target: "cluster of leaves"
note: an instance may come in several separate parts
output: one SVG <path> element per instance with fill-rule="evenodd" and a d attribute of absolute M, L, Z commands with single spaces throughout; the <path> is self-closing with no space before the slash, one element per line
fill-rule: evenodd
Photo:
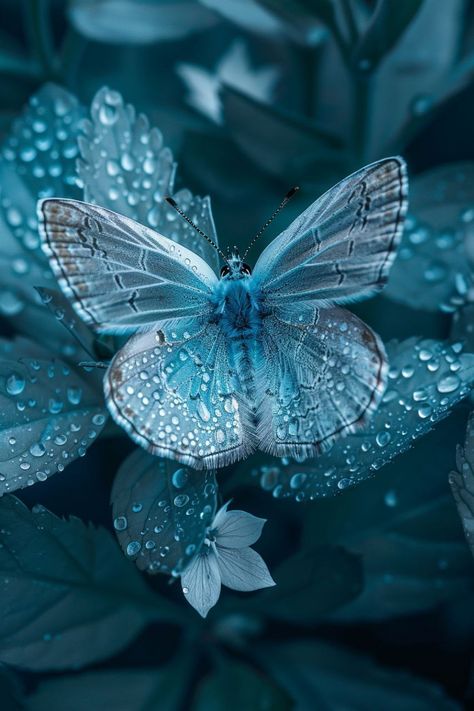
<path fill-rule="evenodd" d="M 455 611 L 473 604 L 474 566 L 454 501 L 471 544 L 473 512 L 472 426 L 455 462 L 456 445 L 462 440 L 474 374 L 472 307 L 474 197 L 470 153 L 426 161 L 419 146 L 439 115 L 452 116 L 458 95 L 468 90 L 473 64 L 470 8 L 456 0 L 437 13 L 435 0 L 243 0 L 159 1 L 72 0 L 67 7 L 31 0 L 25 12 L 28 43 L 16 37 L 17 3 L 5 2 L 5 36 L 0 53 L 0 311 L 6 337 L 0 342 L 0 544 L 0 587 L 4 612 L 0 626 L 0 660 L 7 665 L 0 678 L 2 709 L 60 708 L 66 697 L 70 708 L 163 709 L 255 708 L 460 709 L 438 682 L 448 683 L 458 698 L 464 694 L 472 645 L 472 621 L 455 619 Z M 323 189 L 360 165 L 394 151 L 408 152 L 427 171 L 413 176 L 407 229 L 385 295 L 356 309 L 389 343 L 389 385 L 380 408 L 366 430 L 339 441 L 324 455 L 307 463 L 256 457 L 218 474 L 198 473 L 133 450 L 115 473 L 115 452 L 131 452 L 125 435 L 107 421 L 98 362 L 107 361 L 121 343 L 110 338 L 95 339 L 60 294 L 39 247 L 35 200 L 52 195 L 85 199 L 119 211 L 191 247 L 212 263 L 216 256 L 161 200 L 169 193 L 216 238 L 209 201 L 175 185 L 176 163 L 160 132 L 149 123 L 157 123 L 180 158 L 180 178 L 198 192 L 212 194 L 222 244 L 244 244 L 290 184 L 301 183 L 301 195 L 285 216 L 287 222 Z M 172 581 L 196 559 L 221 495 L 270 520 L 259 548 L 271 567 L 276 586 L 249 596 L 226 593 L 205 622 L 193 613 Z M 438 643 L 440 666 L 451 656 L 465 657 L 457 687 L 448 674 L 418 664 L 409 651 L 426 628 L 412 621 L 427 620 L 450 629 Z M 87 505 L 78 506 L 61 481 L 88 483 Z M 150 114 L 151 122 L 135 112 L 116 90 L 96 89 L 106 83 L 120 90 Z M 112 512 L 96 506 L 99 482 L 110 489 Z M 404 629 L 401 658 L 393 650 L 394 621 Z M 150 63 L 168 68 L 150 80 Z M 22 114 L 19 106 L 29 94 L 33 96 Z"/>

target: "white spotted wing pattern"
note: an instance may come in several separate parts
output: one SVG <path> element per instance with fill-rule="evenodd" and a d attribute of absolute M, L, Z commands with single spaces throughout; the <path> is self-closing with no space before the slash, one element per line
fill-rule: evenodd
<path fill-rule="evenodd" d="M 361 169 L 323 195 L 263 251 L 251 275 L 238 256 L 230 260 L 220 280 L 201 257 L 135 221 L 105 209 L 74 201 L 47 199 L 39 204 L 44 249 L 62 288 L 78 313 L 95 329 L 118 333 L 137 332 L 113 358 L 105 377 L 106 400 L 112 416 L 138 444 L 154 454 L 166 456 L 200 469 L 230 464 L 258 448 L 279 456 L 311 457 L 331 446 L 334 440 L 362 426 L 378 404 L 384 391 L 387 365 L 383 344 L 367 325 L 339 305 L 377 292 L 385 283 L 401 234 L 407 206 L 406 166 L 401 158 L 388 158 Z"/>

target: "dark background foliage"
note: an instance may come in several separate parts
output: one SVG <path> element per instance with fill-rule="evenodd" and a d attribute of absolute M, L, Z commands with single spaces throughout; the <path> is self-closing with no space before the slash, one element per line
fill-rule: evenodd
<path fill-rule="evenodd" d="M 0 686 L 8 708 L 69 709 L 68 698 L 83 698 L 90 709 L 101 708 L 111 689 L 119 689 L 115 708 L 146 709 L 290 708 L 295 698 L 303 709 L 443 709 L 468 707 L 473 700 L 472 665 L 474 650 L 474 566 L 448 486 L 448 472 L 455 467 L 455 446 L 463 440 L 470 403 L 462 403 L 448 419 L 368 480 L 334 497 L 307 502 L 281 499 L 259 486 L 259 468 L 268 464 L 260 455 L 218 473 L 221 501 L 233 496 L 235 506 L 269 519 L 258 547 L 278 583 L 276 590 L 244 596 L 226 592 L 205 622 L 185 605 L 178 586 L 163 576 L 148 576 L 140 593 L 150 609 L 123 650 L 119 643 L 110 655 L 68 666 L 66 653 L 65 668 L 18 664 L 9 655 Z M 62 83 L 87 107 L 96 91 L 105 84 L 117 90 L 162 131 L 179 164 L 178 183 L 201 195 L 210 194 L 221 245 L 246 245 L 292 184 L 301 184 L 300 195 L 275 222 L 266 238 L 270 239 L 320 192 L 361 165 L 399 151 L 407 159 L 411 177 L 443 164 L 474 159 L 474 82 L 474 2 L 445 3 L 440 0 L 411 1 L 275 0 L 259 3 L 280 22 L 277 34 L 268 35 L 248 26 L 249 11 L 242 2 L 242 25 L 218 14 L 211 25 L 182 37 L 148 43 L 100 40 L 83 37 L 69 22 L 65 2 L 0 0 L 0 136 L 3 140 L 28 98 L 47 80 Z M 134 445 L 126 438 L 104 434 L 86 454 L 49 480 L 17 493 L 28 508 L 40 504 L 58 516 L 74 516 L 113 531 L 109 497 L 116 472 Z M 244 41 L 254 67 L 273 65 L 278 75 L 273 103 L 264 105 L 228 85 L 221 86 L 222 123 L 214 123 L 188 105 L 185 87 L 175 68 L 180 63 L 199 65 L 211 72 L 234 40 Z M 415 337 L 448 339 L 451 315 L 412 309 L 381 296 L 353 307 L 385 340 Z M 343 15 L 346 41 L 352 35 L 347 13 L 359 6 L 363 25 L 377 9 L 380 19 L 360 44 L 354 43 L 343 60 L 335 38 L 333 8 Z M 409 48 L 401 43 L 423 12 L 424 29 Z M 2 334 L 12 335 L 15 325 L 3 320 Z M 315 26 L 313 43 L 306 42 L 308 29 Z M 157 592 L 156 603 L 148 602 L 151 591 Z M 194 3 L 181 3 L 183 14 Z M 443 51 L 450 55 L 441 69 Z"/>

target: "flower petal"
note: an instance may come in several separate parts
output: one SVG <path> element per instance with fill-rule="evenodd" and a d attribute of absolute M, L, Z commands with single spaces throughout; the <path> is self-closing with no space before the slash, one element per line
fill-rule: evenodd
<path fill-rule="evenodd" d="M 199 613 L 202 617 L 206 617 L 210 609 L 215 605 L 219 598 L 221 587 L 221 582 L 217 558 L 214 550 L 210 549 L 204 553 L 199 554 L 191 563 L 187 568 L 181 577 L 182 588 L 187 600 Z"/>
<path fill-rule="evenodd" d="M 246 512 L 238 510 L 227 511 L 228 502 L 219 510 L 214 519 L 212 526 L 216 531 L 216 540 L 219 546 L 230 548 L 243 548 L 251 545 L 256 542 L 259 538 L 266 520 L 252 515 Z"/>
<path fill-rule="evenodd" d="M 217 545 L 218 565 L 222 584 L 234 590 L 241 591 L 250 591 L 272 586 L 276 584 L 272 578 L 264 561 L 258 553 L 251 548 L 247 547 L 241 549 L 225 548 Z"/>

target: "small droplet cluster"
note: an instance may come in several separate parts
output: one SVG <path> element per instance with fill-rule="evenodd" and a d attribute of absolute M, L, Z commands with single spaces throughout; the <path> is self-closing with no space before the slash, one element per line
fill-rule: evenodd
<path fill-rule="evenodd" d="M 117 476 L 111 496 L 113 508 L 113 525 L 121 545 L 127 556 L 134 558 L 138 567 L 150 573 L 163 573 L 178 576 L 200 548 L 215 511 L 216 497 L 216 488 L 214 472 L 198 472 L 185 468 L 178 468 L 176 464 L 150 455 L 138 449 L 123 464 Z"/>
<path fill-rule="evenodd" d="M 294 497 L 298 502 L 332 495 L 358 483 L 371 475 L 398 454 L 409 448 L 414 440 L 430 430 L 434 424 L 448 414 L 453 405 L 468 394 L 474 382 L 474 355 L 462 352 L 461 343 L 447 344 L 435 341 L 411 339 L 402 343 L 389 344 L 389 358 L 391 365 L 388 375 L 388 384 L 380 406 L 364 430 L 338 440 L 329 451 L 316 458 L 297 463 L 290 459 L 275 460 L 274 464 L 262 466 L 252 473 L 258 477 L 262 488 L 273 493 L 273 497 Z M 396 506 L 396 495 L 388 491 L 385 503 L 389 506 Z"/>
<path fill-rule="evenodd" d="M 24 344 L 20 341 L 21 346 L 10 345 L 10 353 L 4 354 L 0 364 L 0 420 L 4 442 L 4 449 L 0 466 L 0 492 L 5 493 L 42 481 L 59 471 L 76 458 L 84 455 L 105 424 L 106 418 L 99 398 L 89 384 L 67 365 L 58 360 L 44 360 L 23 357 L 21 361 L 13 359 Z M 9 350 L 5 344 L 2 351 Z"/>

